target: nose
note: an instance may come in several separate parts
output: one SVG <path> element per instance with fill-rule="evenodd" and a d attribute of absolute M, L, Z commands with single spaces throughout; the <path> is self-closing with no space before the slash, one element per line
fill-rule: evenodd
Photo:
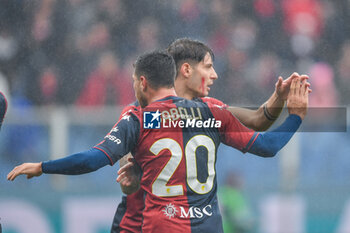
<path fill-rule="evenodd" d="M 218 76 L 215 70 L 213 68 L 212 76 L 211 74 L 210 79 L 214 80 L 218 79 Z"/>

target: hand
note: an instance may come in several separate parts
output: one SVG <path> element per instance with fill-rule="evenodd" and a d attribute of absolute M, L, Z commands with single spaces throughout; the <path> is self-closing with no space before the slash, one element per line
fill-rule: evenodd
<path fill-rule="evenodd" d="M 118 170 L 118 176 L 116 180 L 116 181 L 120 183 L 122 190 L 125 194 L 130 194 L 137 191 L 139 189 L 140 185 L 140 178 L 141 172 L 139 168 L 135 162 L 133 158 L 129 158 L 127 163 Z"/>
<path fill-rule="evenodd" d="M 307 80 L 300 77 L 298 78 L 294 78 L 291 83 L 290 88 L 289 94 L 287 100 L 287 105 L 289 113 L 290 114 L 294 114 L 299 115 L 303 120 L 307 112 L 308 102 L 308 96 L 310 92 L 309 86 L 310 84 L 306 81 Z"/>
<path fill-rule="evenodd" d="M 40 176 L 42 173 L 42 164 L 41 162 L 39 163 L 24 163 L 20 165 L 15 167 L 7 176 L 7 179 L 11 181 L 13 181 L 17 176 L 22 175 L 27 175 L 27 179 L 29 179 L 35 176 Z"/>
<path fill-rule="evenodd" d="M 308 79 L 309 77 L 306 75 L 301 75 L 301 77 L 298 73 L 294 72 L 292 75 L 285 80 L 280 76 L 278 79 L 278 80 L 275 85 L 275 90 L 277 94 L 278 97 L 285 101 L 287 100 L 290 89 L 291 84 L 294 79 L 299 77 L 301 82 Z M 311 92 L 311 89 L 309 89 L 309 92 Z M 310 84 L 308 82 L 309 86 L 310 88 Z"/>

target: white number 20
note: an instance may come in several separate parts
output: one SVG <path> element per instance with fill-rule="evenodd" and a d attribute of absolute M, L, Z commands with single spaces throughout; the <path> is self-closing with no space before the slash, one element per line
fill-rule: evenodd
<path fill-rule="evenodd" d="M 199 194 L 206 194 L 213 188 L 215 173 L 215 145 L 212 139 L 205 135 L 197 135 L 189 140 L 185 148 L 187 183 L 190 188 L 195 192 Z M 179 165 L 181 161 L 183 152 L 181 147 L 178 142 L 170 138 L 164 138 L 157 141 L 151 146 L 150 151 L 157 156 L 162 150 L 167 149 L 171 152 L 171 157 L 152 185 L 152 193 L 158 196 L 165 197 L 183 195 L 184 189 L 182 185 L 167 185 L 168 181 L 169 181 Z M 197 174 L 196 151 L 199 146 L 202 146 L 206 148 L 208 153 L 208 164 L 207 162 L 208 176 L 206 182 L 202 184 L 198 179 Z"/>

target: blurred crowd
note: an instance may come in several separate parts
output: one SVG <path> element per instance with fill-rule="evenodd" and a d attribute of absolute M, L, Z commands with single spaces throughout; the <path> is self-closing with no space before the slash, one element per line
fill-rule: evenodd
<path fill-rule="evenodd" d="M 12 105 L 75 105 L 80 106 L 125 105 L 135 100 L 132 88 L 132 65 L 137 55 L 153 49 L 166 48 L 175 38 L 188 37 L 200 40 L 208 44 L 215 53 L 215 65 L 219 78 L 212 89 L 211 95 L 231 104 L 258 106 L 272 94 L 277 77 L 281 75 L 285 78 L 295 71 L 309 75 L 313 91 L 310 101 L 313 106 L 336 106 L 350 103 L 350 2 L 346 0 L 178 0 L 167 1 L 153 0 L 148 1 L 136 0 L 34 0 L 30 1 L 16 0 L 2 0 L 0 4 L 0 89 L 10 93 Z"/>

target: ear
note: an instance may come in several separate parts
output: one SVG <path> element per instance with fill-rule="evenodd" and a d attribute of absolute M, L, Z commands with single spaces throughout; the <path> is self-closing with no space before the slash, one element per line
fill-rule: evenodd
<path fill-rule="evenodd" d="M 192 68 L 190 64 L 186 62 L 182 64 L 180 68 L 180 71 L 181 75 L 185 77 L 185 78 L 189 78 L 190 77 L 192 72 Z"/>
<path fill-rule="evenodd" d="M 148 84 L 147 80 L 144 76 L 140 76 L 140 86 L 142 91 L 146 91 L 148 86 Z"/>

